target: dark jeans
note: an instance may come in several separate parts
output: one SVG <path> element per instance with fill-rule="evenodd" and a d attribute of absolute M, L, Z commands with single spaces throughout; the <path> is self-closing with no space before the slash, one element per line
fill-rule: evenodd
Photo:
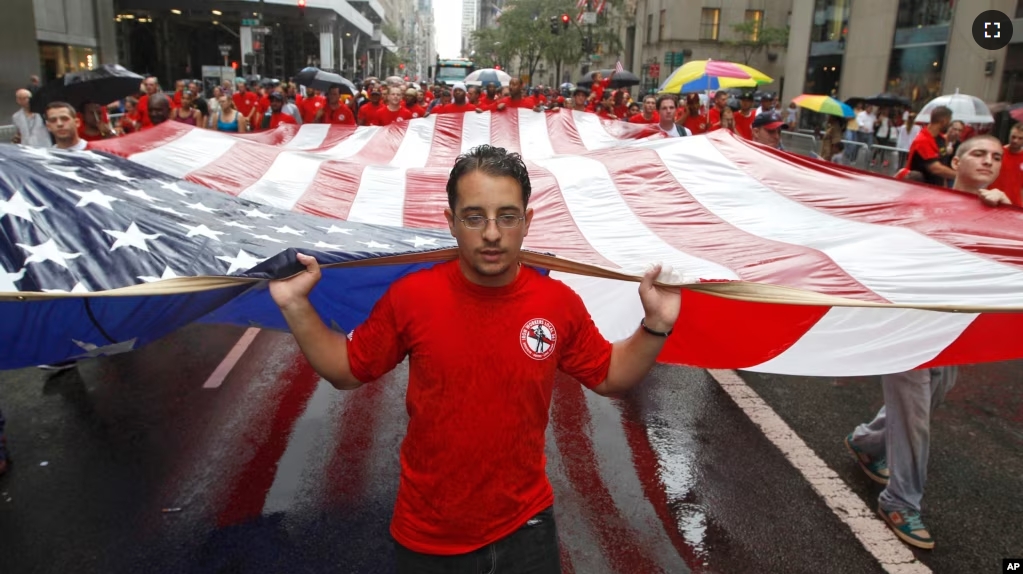
<path fill-rule="evenodd" d="M 470 553 L 450 556 L 438 556 L 415 552 L 395 542 L 398 574 L 561 574 L 561 568 L 558 540 L 552 507 L 548 507 L 529 520 L 521 528 L 504 538 Z"/>
<path fill-rule="evenodd" d="M 0 411 L 0 461 L 6 460 L 7 457 L 5 435 L 4 433 L 5 421 L 2 411 Z"/>

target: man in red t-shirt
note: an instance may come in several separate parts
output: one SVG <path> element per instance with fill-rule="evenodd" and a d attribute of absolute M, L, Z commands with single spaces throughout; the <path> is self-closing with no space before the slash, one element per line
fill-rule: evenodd
<path fill-rule="evenodd" d="M 680 290 L 654 286 L 661 269 L 658 265 L 645 274 L 638 290 L 645 315 L 630 338 L 611 345 L 597 329 L 581 298 L 570 287 L 519 262 L 521 247 L 534 215 L 528 204 L 531 188 L 527 168 L 519 155 L 484 144 L 459 157 L 449 175 L 446 220 L 458 246 L 458 258 L 395 281 L 348 338 L 326 326 L 308 296 L 322 274 L 315 258 L 298 254 L 307 271 L 287 279 L 272 281 L 268 289 L 314 370 L 339 390 L 372 384 L 409 356 L 407 403 L 409 423 L 400 451 L 401 474 L 390 532 L 396 542 L 398 574 L 447 571 L 454 560 L 500 556 L 503 571 L 560 572 L 559 551 L 553 512 L 553 491 L 545 472 L 545 437 L 556 371 L 563 371 L 600 395 L 618 394 L 639 383 L 652 367 L 680 312 Z M 483 570 L 496 567 L 488 561 Z"/>
<path fill-rule="evenodd" d="M 322 107 L 316 115 L 313 123 L 322 123 L 334 125 L 356 125 L 355 114 L 348 105 L 341 101 L 340 87 L 336 86 L 331 86 L 327 92 L 327 102 L 326 106 Z"/>
<path fill-rule="evenodd" d="M 908 153 L 906 167 L 897 174 L 895 178 L 902 179 L 908 177 L 910 173 L 914 173 L 913 179 L 919 178 L 925 183 L 940 186 L 945 186 L 947 181 L 955 179 L 956 173 L 951 167 L 944 165 L 941 161 L 945 152 L 946 145 L 943 135 L 947 130 L 952 120 L 952 110 L 945 106 L 939 106 L 931 111 L 930 121 L 925 129 L 921 130 L 910 146 Z"/>
<path fill-rule="evenodd" d="M 401 104 L 403 108 L 409 111 L 413 119 L 425 117 L 427 111 L 418 103 L 419 93 L 415 88 L 408 88 L 405 92 L 405 96 Z"/>
<path fill-rule="evenodd" d="M 1023 188 L 1023 124 L 1018 123 L 1013 125 L 1010 134 L 1009 144 L 1005 146 L 1001 164 L 1001 170 L 998 177 L 992 185 L 992 189 L 998 189 L 1005 193 L 1014 206 L 1023 207 L 1023 193 L 1020 192 Z"/>
<path fill-rule="evenodd" d="M 496 104 L 491 108 L 499 111 L 508 108 L 527 108 L 539 112 L 540 108 L 534 97 L 524 95 L 521 78 L 513 77 L 509 83 L 509 95 L 498 100 Z"/>
<path fill-rule="evenodd" d="M 439 105 L 435 106 L 432 112 L 434 114 L 459 113 L 463 113 L 476 110 L 478 108 L 467 101 L 467 93 L 465 85 L 459 81 L 452 86 L 453 101 L 447 104 Z"/>
<path fill-rule="evenodd" d="M 709 123 L 710 123 L 708 131 L 713 131 L 721 129 L 721 117 L 727 104 L 729 95 L 721 89 L 715 93 L 713 105 L 709 112 Z"/>
<path fill-rule="evenodd" d="M 322 95 L 318 94 L 316 90 L 312 88 L 306 88 L 306 95 L 298 105 L 302 119 L 304 124 L 309 124 L 314 122 L 321 109 L 326 105 L 326 98 Z"/>
<path fill-rule="evenodd" d="M 702 114 L 701 106 L 698 94 L 691 93 L 686 96 L 686 114 L 681 123 L 695 135 L 706 133 L 708 129 L 707 123 L 708 119 L 706 115 Z"/>
<path fill-rule="evenodd" d="M 258 96 L 248 89 L 244 79 L 240 78 L 236 81 L 236 92 L 231 96 L 236 109 L 247 121 L 250 126 L 259 125 L 255 122 L 258 111 Z"/>
<path fill-rule="evenodd" d="M 373 116 L 383 105 L 381 87 L 378 85 L 374 85 L 370 88 L 368 100 L 362 103 L 357 112 L 357 121 L 358 125 L 366 126 L 371 125 Z"/>
<path fill-rule="evenodd" d="M 660 122 L 659 116 L 656 110 L 656 97 L 653 95 L 648 95 L 643 98 L 643 105 L 642 112 L 629 118 L 629 123 L 644 124 L 656 124 Z"/>
<path fill-rule="evenodd" d="M 500 86 L 493 83 L 488 83 L 484 88 L 484 93 L 481 94 L 477 105 L 478 109 L 486 111 L 491 110 L 501 96 L 498 90 Z"/>
<path fill-rule="evenodd" d="M 747 140 L 753 140 L 752 123 L 756 116 L 756 112 L 753 108 L 754 98 L 752 92 L 744 92 L 740 97 L 740 109 L 734 114 L 735 128 L 736 133 Z"/>
<path fill-rule="evenodd" d="M 145 93 L 139 99 L 137 110 L 138 109 L 141 128 L 153 126 L 148 114 L 148 101 L 150 97 L 160 91 L 157 78 L 150 76 L 145 79 L 143 83 Z"/>
<path fill-rule="evenodd" d="M 402 94 L 402 89 L 397 86 L 392 86 L 387 89 L 387 100 L 386 105 L 381 106 L 373 113 L 371 123 L 376 126 L 386 126 L 396 122 L 406 121 L 412 119 L 412 113 L 401 106 Z"/>
<path fill-rule="evenodd" d="M 289 114 L 282 112 L 285 99 L 283 94 L 279 92 L 273 92 L 268 95 L 269 103 L 269 108 L 271 112 L 268 124 L 267 129 L 274 129 L 283 124 L 288 124 L 297 125 L 296 119 Z"/>

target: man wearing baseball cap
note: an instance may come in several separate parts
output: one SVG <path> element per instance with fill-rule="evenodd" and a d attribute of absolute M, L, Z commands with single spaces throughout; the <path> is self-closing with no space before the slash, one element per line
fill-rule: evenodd
<path fill-rule="evenodd" d="M 762 113 L 755 118 L 752 123 L 752 129 L 753 141 L 763 144 L 776 149 L 782 150 L 780 135 L 781 129 L 787 129 L 788 125 L 783 121 L 781 115 L 776 111 L 773 110 Z"/>
<path fill-rule="evenodd" d="M 747 91 L 741 94 L 739 102 L 740 108 L 734 113 L 735 129 L 736 133 L 747 140 L 753 140 L 752 124 L 756 116 L 755 110 L 753 109 L 754 97 L 752 92 Z"/>

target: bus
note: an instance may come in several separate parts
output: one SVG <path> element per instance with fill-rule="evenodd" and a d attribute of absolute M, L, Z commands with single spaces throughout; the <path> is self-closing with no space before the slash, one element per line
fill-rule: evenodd
<path fill-rule="evenodd" d="M 464 81 L 465 77 L 472 73 L 475 69 L 472 61 L 465 58 L 443 59 L 438 57 L 437 62 L 435 76 L 435 81 L 442 82 L 449 84 Z"/>

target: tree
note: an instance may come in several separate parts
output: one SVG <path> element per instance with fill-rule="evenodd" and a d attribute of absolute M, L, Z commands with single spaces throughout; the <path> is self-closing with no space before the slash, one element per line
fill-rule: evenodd
<path fill-rule="evenodd" d="M 763 27 L 761 21 L 750 20 L 731 26 L 739 39 L 727 41 L 727 44 L 741 49 L 743 57 L 743 64 L 748 65 L 754 56 L 766 48 L 781 46 L 786 46 L 788 42 L 789 27 L 781 28 Z"/>

